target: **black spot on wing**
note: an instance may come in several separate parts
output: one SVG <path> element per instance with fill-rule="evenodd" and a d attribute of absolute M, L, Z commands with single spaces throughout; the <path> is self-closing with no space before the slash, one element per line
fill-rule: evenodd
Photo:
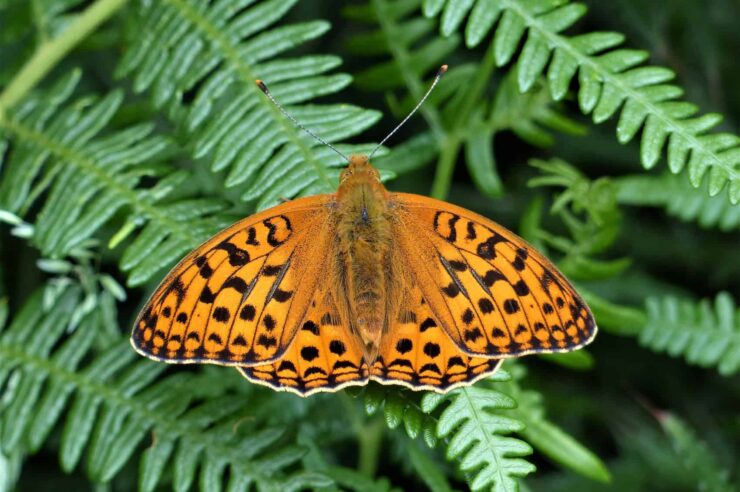
<path fill-rule="evenodd" d="M 428 329 L 430 328 L 437 327 L 437 325 L 435 321 L 431 318 L 427 318 L 421 323 L 420 328 L 420 332 L 424 332 Z"/>
<path fill-rule="evenodd" d="M 258 338 L 257 344 L 264 347 L 268 349 L 273 346 L 277 346 L 277 341 L 275 337 L 270 336 L 263 334 L 261 334 Z"/>
<path fill-rule="evenodd" d="M 340 356 L 344 354 L 346 350 L 346 348 L 343 342 L 339 340 L 332 340 L 330 343 L 329 347 L 330 351 L 331 352 L 339 356 Z"/>
<path fill-rule="evenodd" d="M 513 286 L 514 290 L 518 296 L 525 296 L 529 294 L 530 290 L 528 286 L 523 280 L 520 280 Z"/>
<path fill-rule="evenodd" d="M 477 255 L 484 259 L 491 260 L 496 258 L 496 253 L 495 246 L 500 242 L 507 242 L 503 237 L 496 233 L 492 233 L 492 235 L 487 239 L 478 244 L 476 251 Z"/>
<path fill-rule="evenodd" d="M 480 298 L 478 302 L 478 305 L 482 314 L 488 314 L 494 311 L 494 306 L 492 302 L 487 298 Z"/>
<path fill-rule="evenodd" d="M 315 359 L 319 356 L 319 351 L 317 347 L 311 346 L 306 346 L 301 349 L 300 353 L 303 360 L 310 362 Z"/>
<path fill-rule="evenodd" d="M 404 354 L 412 350 L 413 346 L 413 344 L 411 340 L 406 338 L 399 339 L 396 345 L 396 350 L 400 353 Z"/>
<path fill-rule="evenodd" d="M 244 280 L 238 277 L 231 277 L 223 284 L 223 288 L 231 288 L 235 290 L 241 294 L 243 294 L 247 291 L 249 286 Z"/>
<path fill-rule="evenodd" d="M 227 307 L 219 306 L 213 310 L 212 317 L 215 320 L 219 322 L 227 322 L 230 318 L 230 313 Z"/>
<path fill-rule="evenodd" d="M 248 237 L 245 243 L 253 246 L 259 246 L 259 242 L 256 238 L 256 231 L 254 227 L 250 227 L 247 233 Z"/>
<path fill-rule="evenodd" d="M 520 308 L 518 302 L 514 299 L 508 299 L 504 301 L 503 305 L 504 311 L 508 314 L 513 314 L 519 311 Z"/>
<path fill-rule="evenodd" d="M 248 321 L 252 321 L 256 314 L 256 310 L 254 306 L 248 304 L 243 306 L 241 310 L 239 315 L 242 320 Z"/>
<path fill-rule="evenodd" d="M 433 358 L 438 356 L 440 353 L 440 347 L 438 344 L 431 342 L 427 342 L 424 346 L 423 350 L 426 355 Z"/>
<path fill-rule="evenodd" d="M 319 327 L 313 321 L 309 320 L 303 324 L 302 330 L 310 331 L 312 333 L 317 336 L 319 335 Z"/>
<path fill-rule="evenodd" d="M 210 304 L 214 302 L 216 296 L 211 290 L 209 286 L 205 286 L 202 291 L 199 300 L 204 303 Z"/>

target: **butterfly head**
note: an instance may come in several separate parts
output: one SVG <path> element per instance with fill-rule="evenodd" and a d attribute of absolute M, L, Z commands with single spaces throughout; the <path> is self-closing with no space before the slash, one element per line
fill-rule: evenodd
<path fill-rule="evenodd" d="M 340 173 L 340 184 L 345 182 L 352 177 L 356 180 L 360 179 L 364 181 L 380 181 L 380 177 L 379 173 L 370 163 L 368 155 L 358 154 L 351 154 L 348 160 L 348 166 Z"/>

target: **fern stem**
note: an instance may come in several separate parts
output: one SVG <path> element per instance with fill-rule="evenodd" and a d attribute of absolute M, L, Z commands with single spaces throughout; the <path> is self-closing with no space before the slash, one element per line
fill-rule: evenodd
<path fill-rule="evenodd" d="M 461 143 L 460 138 L 456 135 L 447 137 L 442 145 L 439 159 L 436 167 L 434 180 L 432 185 L 431 196 L 440 199 L 445 199 L 448 193 Z"/>
<path fill-rule="evenodd" d="M 477 101 L 479 101 L 495 67 L 495 55 L 494 44 L 490 43 L 485 55 L 467 92 L 461 104 L 452 127 L 454 131 L 459 131 L 469 120 L 469 116 Z M 443 145 L 436 169 L 431 192 L 431 196 L 440 199 L 445 199 L 448 193 L 461 143 L 461 137 L 455 136 L 447 138 Z"/>
<path fill-rule="evenodd" d="M 647 322 L 648 318 L 646 313 L 642 310 L 632 307 L 617 305 L 587 290 L 580 288 L 578 289 L 592 310 L 600 328 L 603 328 L 610 333 L 623 336 L 635 336 L 640 333 Z"/>
<path fill-rule="evenodd" d="M 129 0 L 98 0 L 77 17 L 58 37 L 41 43 L 37 48 L 31 58 L 12 79 L 0 96 L 0 121 L 3 120 L 5 112 L 19 101 L 79 43 L 123 6 Z"/>
<path fill-rule="evenodd" d="M 426 90 L 419 76 L 411 70 L 411 56 L 407 48 L 396 41 L 397 37 L 398 27 L 395 21 L 387 12 L 387 5 L 385 0 L 371 0 L 380 27 L 386 39 L 387 46 L 410 93 L 416 100 L 420 100 Z M 441 116 L 432 104 L 420 107 L 419 111 L 425 119 L 441 148 L 445 138 L 445 132 Z"/>
<path fill-rule="evenodd" d="M 372 419 L 363 426 L 361 431 L 358 435 L 359 452 L 358 463 L 358 471 L 367 477 L 374 478 L 377 471 L 381 447 L 384 428 L 384 422 L 378 417 Z"/>

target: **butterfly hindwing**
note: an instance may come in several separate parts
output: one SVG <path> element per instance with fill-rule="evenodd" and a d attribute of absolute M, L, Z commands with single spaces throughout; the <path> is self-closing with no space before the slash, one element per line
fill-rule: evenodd
<path fill-rule="evenodd" d="M 367 366 L 363 360 L 362 351 L 355 336 L 351 336 L 347 322 L 341 319 L 330 295 L 321 290 L 315 296 L 300 329 L 289 347 L 280 359 L 268 364 L 238 368 L 248 380 L 280 390 L 289 391 L 305 396 L 322 391 L 335 391 L 343 387 L 353 385 L 364 385 L 368 378 Z"/>
<path fill-rule="evenodd" d="M 326 194 L 289 202 L 241 221 L 224 230 L 193 251 L 171 271 L 149 300 L 136 322 L 132 337 L 133 346 L 144 355 L 168 362 L 207 362 L 231 365 L 246 365 L 260 363 L 278 358 L 290 343 L 307 311 L 319 273 L 324 266 L 324 254 L 316 254 L 327 247 L 320 241 L 330 241 L 332 233 L 323 213 L 328 199 Z"/>
<path fill-rule="evenodd" d="M 486 357 L 511 357 L 528 353 L 569 351 L 587 344 L 595 336 L 596 328 L 593 316 L 564 276 L 546 259 L 523 240 L 506 229 L 479 215 L 448 203 L 416 195 L 398 193 L 393 196 L 399 205 L 398 226 L 406 232 L 399 235 L 398 246 L 409 260 L 409 266 L 432 310 L 453 341 L 468 354 Z"/>
<path fill-rule="evenodd" d="M 371 369 L 371 378 L 383 384 L 398 384 L 417 390 L 447 391 L 457 386 L 471 383 L 494 372 L 502 361 L 489 358 L 469 356 L 456 345 L 440 325 L 418 287 L 408 286 L 404 304 L 382 340 L 378 357 Z"/>

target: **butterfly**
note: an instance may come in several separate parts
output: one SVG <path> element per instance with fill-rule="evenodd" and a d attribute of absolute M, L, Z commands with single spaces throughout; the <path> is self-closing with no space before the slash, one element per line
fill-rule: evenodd
<path fill-rule="evenodd" d="M 598 331 L 589 308 L 558 269 L 524 240 L 484 216 L 446 202 L 414 194 L 388 192 L 367 155 L 351 155 L 341 175 L 337 192 L 295 199 L 253 215 L 216 234 L 180 261 L 155 291 L 135 322 L 131 342 L 139 354 L 168 363 L 209 363 L 236 367 L 249 381 L 303 396 L 367 383 L 396 384 L 416 390 L 443 392 L 474 382 L 496 371 L 504 359 L 535 353 L 565 352 L 585 346 Z M 258 82 L 265 93 L 275 102 L 265 85 Z"/>

